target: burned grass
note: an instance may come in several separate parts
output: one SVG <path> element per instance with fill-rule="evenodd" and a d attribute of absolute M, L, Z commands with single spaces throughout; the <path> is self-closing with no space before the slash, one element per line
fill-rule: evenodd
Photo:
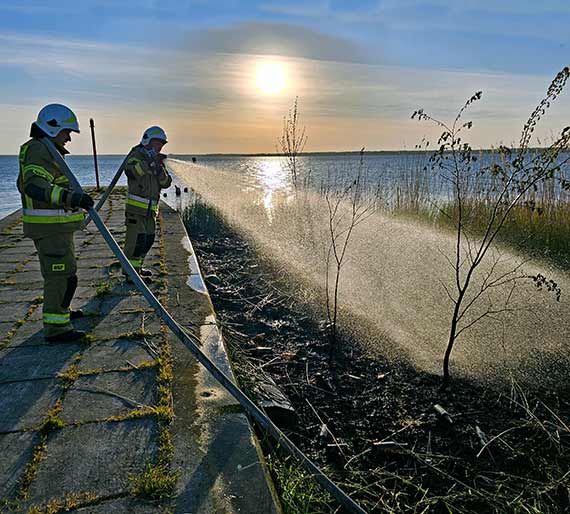
<path fill-rule="evenodd" d="M 303 303 L 293 277 L 285 277 L 257 254 L 254 247 L 227 226 L 208 207 L 206 223 L 201 228 L 200 217 L 185 216 L 241 385 L 250 394 L 269 376 L 286 395 L 295 409 L 296 418 L 274 419 L 296 444 L 370 513 L 567 513 L 570 500 L 570 409 L 566 384 L 558 391 L 537 389 L 527 393 L 515 381 L 510 390 L 465 379 L 455 379 L 448 391 L 440 392 L 440 377 L 419 370 L 404 360 L 370 358 L 357 340 L 343 339 L 333 367 L 328 361 L 329 347 L 319 307 Z M 279 448 L 265 446 L 271 453 L 268 460 L 287 512 L 338 512 L 338 506 L 289 460 L 279 456 Z"/>

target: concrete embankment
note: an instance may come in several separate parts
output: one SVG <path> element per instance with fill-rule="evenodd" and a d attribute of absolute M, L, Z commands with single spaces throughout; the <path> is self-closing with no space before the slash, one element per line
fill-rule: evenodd
<path fill-rule="evenodd" d="M 73 324 L 89 333 L 88 341 L 70 344 L 49 344 L 44 341 L 41 320 L 43 284 L 33 242 L 23 237 L 18 211 L 0 222 L 0 492 L 0 512 L 154 513 L 264 513 L 279 512 L 251 427 L 236 401 L 217 384 L 177 339 L 172 336 L 136 289 L 124 282 L 119 264 L 93 225 L 75 236 L 79 284 L 72 307 L 82 309 L 87 315 Z M 157 229 L 157 240 L 144 264 L 156 273 L 152 291 L 186 329 L 201 337 L 202 348 L 227 375 L 231 373 L 220 332 L 188 238 L 177 212 L 162 204 Z M 119 242 L 124 236 L 123 193 L 113 193 L 101 213 L 104 221 Z"/>

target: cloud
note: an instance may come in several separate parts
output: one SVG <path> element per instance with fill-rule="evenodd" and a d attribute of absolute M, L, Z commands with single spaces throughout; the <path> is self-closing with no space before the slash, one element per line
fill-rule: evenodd
<path fill-rule="evenodd" d="M 448 120 L 475 90 L 482 89 L 485 97 L 470 109 L 470 116 L 477 121 L 474 143 L 484 145 L 515 138 L 518 131 L 548 85 L 548 77 L 504 73 L 483 73 L 386 65 L 359 61 L 359 48 L 338 37 L 326 36 L 317 31 L 282 24 L 251 23 L 203 32 L 177 49 L 143 48 L 132 45 L 104 44 L 83 40 L 0 33 L 0 72 L 2 76 L 2 111 L 8 118 L 6 127 L 18 127 L 24 139 L 32 120 L 43 103 L 56 101 L 69 104 L 80 114 L 82 123 L 91 116 L 95 118 L 102 136 L 98 138 L 104 152 L 122 152 L 147 124 L 164 124 L 173 135 L 170 152 L 272 151 L 281 129 L 282 117 L 290 107 L 295 96 L 299 95 L 303 122 L 310 132 L 311 150 L 355 148 L 365 145 L 371 148 L 397 148 L 402 141 L 417 142 L 428 129 L 409 120 L 412 111 L 421 107 L 434 116 Z M 287 85 L 283 95 L 272 97 L 262 96 L 255 86 L 255 67 L 268 58 L 279 60 L 286 69 Z M 555 129 L 570 116 L 568 102 L 559 101 L 546 125 Z M 263 40 L 250 39 L 257 34 L 274 35 L 271 44 L 291 44 L 288 54 L 273 47 L 257 53 Z M 1 152 L 14 153 L 14 133 L 0 130 Z M 74 145 L 74 153 L 89 152 L 89 140 L 82 135 Z"/>
<path fill-rule="evenodd" d="M 113 50 L 115 45 L 77 39 L 56 37 L 45 35 L 34 35 L 26 33 L 8 32 L 0 32 L 0 40 L 6 44 L 16 45 L 19 47 L 38 47 L 44 45 L 48 47 L 57 47 L 67 49 L 90 50 Z"/>
<path fill-rule="evenodd" d="M 28 15 L 41 15 L 59 13 L 64 12 L 64 7 L 57 4 L 51 4 L 31 2 L 15 2 L 3 1 L 0 5 L 0 11 L 18 13 Z"/>
<path fill-rule="evenodd" d="M 272 3 L 270 2 L 259 5 L 259 9 L 264 12 L 282 15 L 298 17 L 317 17 L 321 18 L 324 16 L 330 15 L 329 3 L 328 1 L 308 2 L 288 2 Z"/>
<path fill-rule="evenodd" d="M 153 72 L 158 73 L 160 69 L 145 62 L 149 50 L 124 45 L 108 44 L 89 41 L 39 36 L 32 36 L 10 33 L 0 33 L 0 66 L 17 66 L 27 72 L 37 80 L 43 80 L 43 85 L 47 90 L 64 86 L 67 90 L 70 86 L 67 80 L 90 80 L 94 86 L 98 81 L 106 83 L 110 86 L 132 82 L 145 76 L 152 77 Z M 14 76 L 6 75 L 5 82 L 14 81 Z M 162 54 L 157 49 L 154 53 L 156 59 Z"/>
<path fill-rule="evenodd" d="M 493 36 L 504 41 L 509 37 L 522 38 L 518 43 L 538 40 L 560 43 L 570 42 L 570 36 L 567 29 L 570 12 L 570 3 L 563 0 L 544 0 L 538 7 L 536 2 L 516 0 L 497 2 L 490 0 L 465 0 L 458 2 L 442 0 L 370 0 L 363 2 L 348 2 L 344 0 L 328 0 L 307 4 L 296 2 L 267 2 L 260 5 L 260 10 L 277 15 L 284 15 L 301 20 L 320 24 L 330 31 L 338 27 L 346 33 L 352 33 L 355 39 L 360 36 L 374 47 L 378 47 L 387 33 L 396 33 L 402 45 L 420 35 L 437 40 L 444 34 L 456 34 L 470 37 L 474 44 L 478 41 L 485 47 L 485 36 Z M 415 50 L 422 51 L 421 43 Z"/>
<path fill-rule="evenodd" d="M 299 57 L 317 60 L 324 60 L 346 62 L 365 62 L 366 54 L 363 48 L 359 45 L 349 40 L 300 26 L 278 23 L 254 22 L 246 22 L 225 27 L 205 29 L 195 33 L 189 33 L 181 48 L 194 52 L 279 55 L 289 57 Z"/>

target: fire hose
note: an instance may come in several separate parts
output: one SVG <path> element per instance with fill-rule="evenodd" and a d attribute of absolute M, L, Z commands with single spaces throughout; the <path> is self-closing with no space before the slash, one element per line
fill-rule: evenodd
<path fill-rule="evenodd" d="M 111 250 L 121 264 L 123 269 L 157 314 L 173 333 L 211 374 L 240 404 L 251 417 L 276 440 L 279 445 L 296 458 L 309 473 L 342 505 L 351 513 L 362 514 L 367 514 L 356 502 L 336 485 L 257 407 L 242 390 L 213 363 L 199 348 L 200 340 L 196 335 L 187 332 L 178 324 L 143 281 L 128 260 L 97 212 L 96 208 L 89 208 L 88 213 Z M 43 137 L 42 141 L 69 181 L 74 192 L 85 192 L 71 170 L 51 140 Z M 119 178 L 125 161 L 123 161 L 111 184 L 98 203 L 99 208 L 104 202 Z M 87 219 L 84 226 L 90 221 Z"/>

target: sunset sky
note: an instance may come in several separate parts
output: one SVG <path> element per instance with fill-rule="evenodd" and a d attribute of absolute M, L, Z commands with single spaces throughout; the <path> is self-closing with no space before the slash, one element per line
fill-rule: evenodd
<path fill-rule="evenodd" d="M 434 137 L 431 127 L 409 119 L 412 112 L 421 107 L 440 119 L 449 119 L 473 92 L 483 89 L 483 98 L 469 113 L 473 120 L 472 141 L 476 147 L 517 141 L 521 127 L 557 72 L 570 63 L 570 4 L 566 1 L 481 0 L 271 1 L 203 0 L 185 1 L 53 1 L 3 0 L 0 4 L 0 154 L 15 154 L 27 137 L 30 124 L 45 103 L 64 103 L 77 112 L 82 130 L 69 147 L 74 154 L 90 153 L 89 118 L 95 118 L 99 153 L 126 153 L 148 125 L 160 124 L 169 134 L 168 153 L 237 153 L 274 152 L 284 116 L 298 95 L 302 121 L 308 133 L 307 151 L 411 149 L 423 136 Z M 538 133 L 546 141 L 570 122 L 570 95 L 564 91 Z"/>

